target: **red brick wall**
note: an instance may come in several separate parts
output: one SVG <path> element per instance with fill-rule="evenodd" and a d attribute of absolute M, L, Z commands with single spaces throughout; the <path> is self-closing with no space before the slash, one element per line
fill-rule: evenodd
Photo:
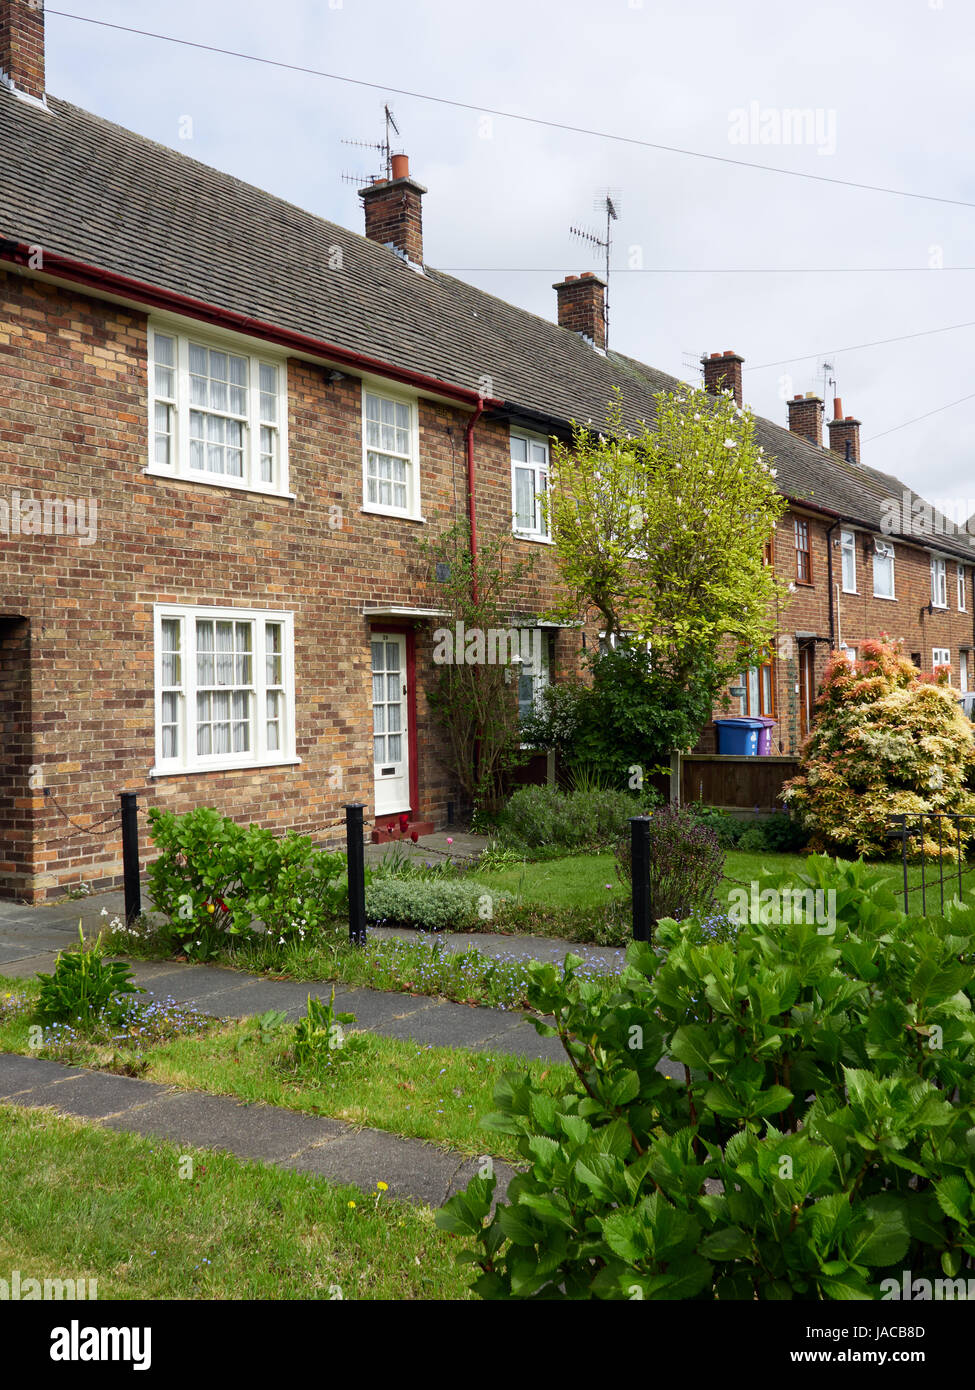
<path fill-rule="evenodd" d="M 871 533 L 857 532 L 857 595 L 839 593 L 839 615 L 836 611 L 836 586 L 842 583 L 840 531 L 849 528 L 837 526 L 832 534 L 832 580 L 834 587 L 834 641 L 859 649 L 864 640 L 875 639 L 886 633 L 891 639 L 903 639 L 905 655 L 920 652 L 922 671 L 932 670 L 932 648 L 941 647 L 951 650 L 953 684 L 960 681 L 960 647 L 973 647 L 973 585 L 971 568 L 966 574 L 966 611 L 959 611 L 955 560 L 947 560 L 948 609 L 924 612 L 931 599 L 930 554 L 918 547 L 894 541 L 894 601 L 874 596 L 872 557 L 874 537 Z M 823 640 L 815 642 L 815 680 L 818 689 L 831 654 L 827 541 L 828 520 L 790 510 L 779 520 L 774 543 L 774 561 L 777 575 L 794 589 L 777 617 L 777 654 L 773 663 L 775 679 L 773 753 L 791 754 L 800 747 L 796 632 L 812 633 Z M 794 523 L 797 514 L 808 523 L 812 564 L 812 584 L 796 583 Z M 716 747 L 713 725 L 704 729 L 698 751 L 711 753 Z M 975 675 L 975 651 L 971 655 L 970 675 Z M 737 701 L 733 701 L 732 715 L 738 713 Z"/>
<path fill-rule="evenodd" d="M 0 545 L 3 610 L 30 620 L 32 704 L 28 733 L 6 740 L 0 794 L 19 802 L 3 854 L 7 892 L 40 897 L 82 877 L 99 886 L 118 881 L 121 845 L 113 822 L 90 837 L 76 834 L 53 800 L 83 826 L 114 810 L 121 790 L 136 790 L 143 802 L 181 809 L 207 803 L 234 817 L 321 836 L 349 800 L 373 804 L 369 627 L 362 608 L 376 605 L 437 606 L 420 543 L 466 515 L 465 411 L 422 399 L 419 404 L 421 505 L 426 524 L 362 512 L 361 383 L 349 378 L 328 385 L 327 369 L 295 359 L 288 363 L 290 500 L 147 476 L 147 318 L 93 299 L 6 273 L 0 274 L 0 492 L 97 499 L 97 543 L 83 547 L 74 536 L 24 536 Z M 153 605 L 160 602 L 286 609 L 295 614 L 297 766 L 147 777 L 154 760 Z M 459 808 L 459 795 L 438 754 L 441 738 L 427 703 L 433 623 L 416 624 L 419 803 L 413 815 L 443 825 L 449 801 Z M 475 432 L 481 535 L 510 534 L 510 448 L 507 422 L 481 420 Z M 551 595 L 551 547 L 512 540 L 510 549 L 535 557 L 535 575 L 511 590 L 511 610 L 537 613 Z M 41 767 L 44 786 L 21 807 L 24 758 Z M 576 645 L 575 634 L 559 634 L 559 648 Z M 13 849 L 14 832 L 29 842 Z M 341 507 L 340 527 L 329 509 Z"/>
<path fill-rule="evenodd" d="M 27 0 L 0 0 L 0 68 L 14 83 L 18 89 L 36 98 L 43 98 L 45 93 L 44 21 L 43 3 L 31 3 Z"/>

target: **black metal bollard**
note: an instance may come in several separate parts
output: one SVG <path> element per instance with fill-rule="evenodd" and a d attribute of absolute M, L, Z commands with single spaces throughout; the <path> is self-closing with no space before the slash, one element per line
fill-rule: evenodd
<path fill-rule="evenodd" d="M 364 858 L 363 831 L 363 805 L 359 803 L 346 804 L 347 868 L 349 903 L 349 942 L 354 945 L 365 945 L 366 937 Z"/>
<path fill-rule="evenodd" d="M 137 796 L 134 792 L 120 793 L 123 867 L 124 903 L 125 921 L 128 926 L 141 914 L 141 896 Z"/>
<path fill-rule="evenodd" d="M 649 816 L 631 817 L 632 914 L 633 936 L 635 940 L 650 941 L 652 937 L 652 908 L 650 888 L 650 861 Z"/>

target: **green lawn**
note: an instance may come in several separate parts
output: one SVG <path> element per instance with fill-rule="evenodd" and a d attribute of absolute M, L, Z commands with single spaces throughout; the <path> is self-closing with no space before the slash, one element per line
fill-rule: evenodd
<path fill-rule="evenodd" d="M 0 1167 L 3 1173 L 3 1220 L 0 1226 L 0 1268 L 28 1278 L 97 1279 L 97 1299 L 320 1299 L 449 1300 L 469 1297 L 463 1272 L 454 1266 L 452 1242 L 435 1228 L 431 1210 L 274 1168 L 246 1163 L 217 1152 L 197 1151 L 192 1179 L 178 1176 L 187 1146 L 110 1131 L 38 1111 L 0 1105 Z"/>
<path fill-rule="evenodd" d="M 474 872 L 469 876 L 487 888 L 512 892 L 522 903 L 555 910 L 583 910 L 604 909 L 609 901 L 619 901 L 623 897 L 612 854 L 596 854 L 525 863 L 492 871 Z M 763 869 L 789 869 L 801 872 L 805 862 L 804 855 L 730 850 L 725 856 L 725 879 L 718 893 L 719 904 L 726 907 L 731 889 L 759 879 Z M 921 916 L 921 868 L 911 864 L 908 871 L 911 915 Z M 887 875 L 896 894 L 903 894 L 903 870 L 900 861 L 888 860 L 874 865 Z M 930 863 L 926 869 L 928 913 L 940 910 L 940 894 Z M 945 871 L 945 901 L 957 891 L 957 877 Z M 975 864 L 963 869 L 963 886 L 975 889 Z"/>

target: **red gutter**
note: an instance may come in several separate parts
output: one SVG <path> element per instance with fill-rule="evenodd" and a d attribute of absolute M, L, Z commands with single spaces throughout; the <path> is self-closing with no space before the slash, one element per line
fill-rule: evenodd
<path fill-rule="evenodd" d="M 466 440 L 468 495 L 469 534 L 469 545 L 472 569 L 472 596 L 476 604 L 478 600 L 478 584 L 476 564 L 477 560 L 477 534 L 474 447 L 474 428 L 484 409 L 484 397 L 478 399 L 477 408 L 468 421 L 465 432 Z"/>
<path fill-rule="evenodd" d="M 45 249 L 39 270 L 99 290 L 134 299 L 154 307 L 179 313 L 272 342 L 284 347 L 325 357 L 342 365 L 383 376 L 469 405 L 477 403 L 476 419 L 484 408 L 485 398 L 473 389 L 460 387 L 359 353 L 292 330 L 283 329 L 267 322 L 76 260 Z M 5 260 L 16 265 L 27 265 L 31 250 L 26 243 L 6 241 L 0 254 L 0 263 Z M 502 402 L 491 399 L 486 403 L 499 407 Z"/>

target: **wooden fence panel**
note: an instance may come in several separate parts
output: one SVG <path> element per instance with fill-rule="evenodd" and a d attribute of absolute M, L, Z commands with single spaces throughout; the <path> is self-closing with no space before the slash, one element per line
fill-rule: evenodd
<path fill-rule="evenodd" d="M 782 784 L 798 774 L 798 762 L 795 758 L 777 756 L 767 757 L 741 755 L 685 754 L 681 760 L 680 795 L 683 803 L 697 802 L 708 805 L 733 809 L 771 811 L 782 808 Z"/>

